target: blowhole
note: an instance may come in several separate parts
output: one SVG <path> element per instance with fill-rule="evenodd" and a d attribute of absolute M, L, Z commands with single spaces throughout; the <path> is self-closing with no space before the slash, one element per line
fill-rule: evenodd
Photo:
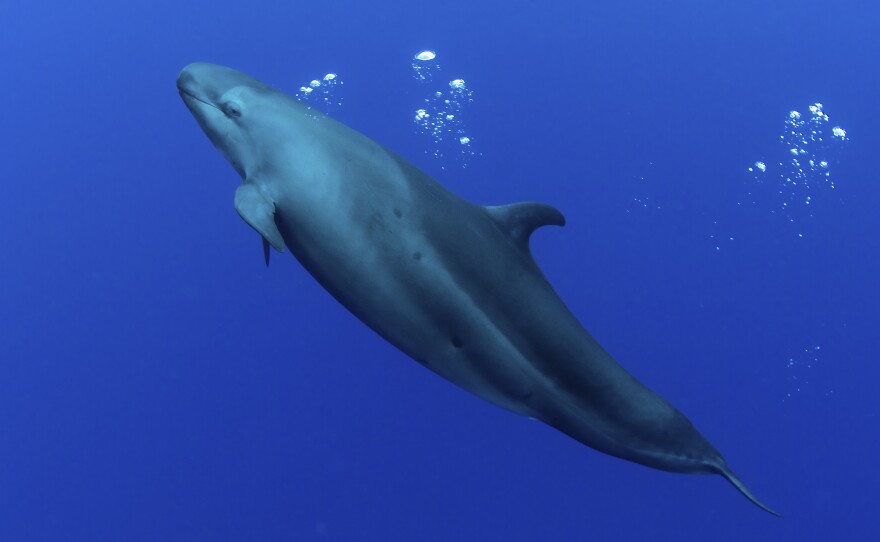
<path fill-rule="evenodd" d="M 456 348 L 462 348 L 463 346 L 463 342 L 459 337 L 455 336 L 452 339 L 452 345 Z"/>

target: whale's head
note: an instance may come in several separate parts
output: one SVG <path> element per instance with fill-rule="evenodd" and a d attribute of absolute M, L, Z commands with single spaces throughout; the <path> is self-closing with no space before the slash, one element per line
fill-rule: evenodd
<path fill-rule="evenodd" d="M 276 150 L 271 141 L 291 141 L 290 124 L 283 121 L 290 118 L 290 107 L 298 107 L 296 100 L 243 73 L 227 67 L 206 63 L 193 63 L 183 68 L 177 79 L 177 86 L 181 97 L 207 136 L 244 179 L 259 174 L 262 167 L 273 162 L 267 154 Z M 280 131 L 284 131 L 284 137 L 278 137 Z M 279 111 L 279 107 L 284 107 L 285 111 Z"/>

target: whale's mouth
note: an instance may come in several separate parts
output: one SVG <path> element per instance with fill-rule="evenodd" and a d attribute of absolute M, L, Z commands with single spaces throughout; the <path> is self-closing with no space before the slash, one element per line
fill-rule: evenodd
<path fill-rule="evenodd" d="M 179 93 L 182 99 L 186 102 L 190 100 L 195 101 L 214 108 L 219 110 L 219 107 L 209 101 L 194 94 L 185 89 L 179 89 Z"/>

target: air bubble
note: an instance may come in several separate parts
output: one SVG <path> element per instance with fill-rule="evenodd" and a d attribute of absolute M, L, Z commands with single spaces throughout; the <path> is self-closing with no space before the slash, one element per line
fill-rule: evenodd
<path fill-rule="evenodd" d="M 435 87 L 424 101 L 421 107 L 416 110 L 414 117 L 417 133 L 426 137 L 428 142 L 427 153 L 442 160 L 448 156 L 456 160 L 461 167 L 466 167 L 471 157 L 477 154 L 472 148 L 470 135 L 466 123 L 469 104 L 473 102 L 473 93 L 462 78 L 456 78 L 448 81 L 447 85 L 439 90 Z M 412 64 L 414 76 L 420 83 L 427 84 L 440 75 L 440 67 L 436 62 L 437 55 L 434 51 L 426 50 L 415 55 Z"/>
<path fill-rule="evenodd" d="M 784 363 L 787 375 L 786 390 L 782 399 L 784 401 L 792 400 L 802 394 L 814 393 L 816 387 L 827 387 L 820 382 L 816 382 L 815 369 L 822 364 L 820 353 L 822 348 L 818 345 L 804 347 L 794 356 L 788 358 Z M 822 393 L 827 397 L 833 392 L 829 390 Z"/>
<path fill-rule="evenodd" d="M 780 198 L 778 210 L 792 224 L 796 217 L 811 216 L 812 208 L 811 204 L 821 189 L 834 189 L 834 183 L 830 175 L 830 164 L 839 152 L 841 143 L 847 141 L 846 132 L 841 126 L 829 127 L 829 119 L 822 102 L 815 102 L 807 106 L 808 114 L 804 115 L 795 110 L 790 110 L 784 121 L 782 133 L 778 138 L 784 147 L 787 160 L 778 161 L 778 172 L 779 186 L 775 193 Z M 768 173 L 768 167 L 759 167 L 756 161 L 754 168 L 747 168 L 757 182 L 765 183 L 768 177 L 758 173 Z"/>
<path fill-rule="evenodd" d="M 336 111 L 342 104 L 342 98 L 340 94 L 340 87 L 343 83 L 336 72 L 328 72 L 319 79 L 312 79 L 307 86 L 301 86 L 299 90 L 296 94 L 296 98 L 305 103 L 310 107 L 314 107 L 324 113 L 330 114 Z"/>
<path fill-rule="evenodd" d="M 425 50 L 414 55 L 411 65 L 413 70 L 413 75 L 419 82 L 427 82 L 433 80 L 434 76 L 441 69 L 436 59 L 438 54 L 431 50 Z"/>

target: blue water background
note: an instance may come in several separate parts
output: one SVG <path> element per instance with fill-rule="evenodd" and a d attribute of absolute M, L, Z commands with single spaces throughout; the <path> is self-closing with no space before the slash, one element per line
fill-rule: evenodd
<path fill-rule="evenodd" d="M 878 197 L 880 8 L 876 2 L 543 2 L 531 1 L 433 2 L 153 2 L 0 2 L 3 196 L 0 205 L 0 541 L 106 540 L 868 540 L 880 534 L 876 505 L 880 443 L 878 408 Z M 779 520 L 754 508 L 720 477 L 672 475 L 601 455 L 550 429 L 484 403 L 428 372 L 381 340 L 334 301 L 287 253 L 264 267 L 258 236 L 238 218 L 231 203 L 238 176 L 209 143 L 177 95 L 174 80 L 181 67 L 198 59 L 233 66 L 287 91 L 331 70 L 345 79 L 340 119 L 412 160 L 456 193 L 481 204 L 542 200 L 563 210 L 569 225 L 539 231 L 531 241 L 536 258 L 573 313 L 626 368 L 685 412 L 758 496 L 787 517 Z M 794 227 L 778 216 L 773 189 L 760 190 L 748 210 L 738 205 L 756 179 L 745 170 L 756 160 L 784 159 L 778 140 L 787 112 L 817 101 L 849 134 L 832 168 L 837 188 L 815 193 L 812 219 L 802 215 Z M 415 138 L 412 117 L 427 91 L 412 78 L 411 56 L 426 47 L 438 51 L 444 77 L 463 77 L 474 92 L 467 125 L 478 153 L 466 167 L 427 155 L 425 138 Z"/>

